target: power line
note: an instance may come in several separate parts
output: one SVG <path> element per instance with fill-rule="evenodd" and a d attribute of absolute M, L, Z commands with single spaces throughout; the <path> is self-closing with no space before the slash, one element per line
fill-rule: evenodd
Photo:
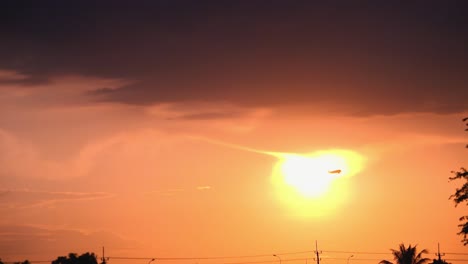
<path fill-rule="evenodd" d="M 239 256 L 237 257 L 199 257 L 201 258 L 193 257 L 184 257 L 164 258 L 160 258 L 154 257 L 156 258 L 146 257 L 109 257 L 106 259 L 110 260 L 114 259 L 129 260 L 152 260 L 150 259 L 170 261 L 175 260 L 207 260 L 226 259 L 245 258 L 250 256 Z M 226 262 L 225 264 L 229 263 L 233 264 L 240 263 L 268 263 L 279 262 L 276 260 L 264 260 L 266 261 L 262 261 L 240 262 Z M 283 262 L 287 261 L 300 260 L 304 260 L 308 258 L 294 258 L 296 259 L 282 259 Z M 268 255 L 254 255 L 257 257 L 259 256 L 264 257 L 268 257 L 273 256 L 270 254 Z"/>
<path fill-rule="evenodd" d="M 214 264 L 255 264 L 272 263 L 276 263 L 279 261 L 275 260 L 264 260 L 262 261 L 254 261 L 232 262 L 221 262 L 211 263 Z M 282 262 L 307 261 L 305 260 L 317 260 L 314 258 L 292 258 L 290 259 L 282 259 Z M 379 261 L 382 259 L 372 258 L 354 258 L 353 261 Z M 323 260 L 346 260 L 347 258 L 324 257 L 320 259 Z M 151 258 L 121 258 L 119 259 L 134 260 L 147 260 Z M 461 261 L 463 262 L 468 261 L 468 259 L 447 259 L 445 260 L 452 261 Z M 173 260 L 177 260 L 175 259 L 170 259 Z M 188 259 L 191 260 L 195 260 L 193 259 Z"/>
<path fill-rule="evenodd" d="M 268 261 L 258 261 L 240 262 L 233 262 L 217 263 L 220 264 L 248 264 L 265 263 L 276 263 L 279 261 L 277 260 L 270 260 Z M 282 259 L 282 262 L 301 261 L 310 260 L 312 260 L 312 258 L 295 258 L 293 259 Z"/>
<path fill-rule="evenodd" d="M 210 256 L 188 257 L 143 257 L 121 256 L 109 256 L 105 257 L 105 260 L 153 260 L 151 259 L 168 261 L 183 260 L 212 260 L 233 259 L 252 258 L 271 257 L 273 254 L 257 254 L 255 255 L 242 255 L 220 256 Z M 372 255 L 389 255 L 392 253 L 390 252 L 362 251 L 328 250 L 319 251 L 317 246 L 316 250 L 312 250 L 288 252 L 274 253 L 277 255 L 289 255 L 308 254 L 312 253 L 318 257 L 316 258 L 295 258 L 282 260 L 283 262 L 298 261 L 315 260 L 319 263 L 320 254 L 327 253 L 334 253 Z M 218 264 L 239 264 L 262 263 L 273 263 L 277 262 L 276 260 L 266 261 L 229 262 L 221 263 Z M 451 255 L 468 256 L 468 253 L 456 252 L 445 252 L 446 255 Z M 50 263 L 54 260 L 31 260 L 30 263 Z M 334 260 L 346 260 L 346 258 L 330 257 L 323 256 L 323 259 Z M 353 258 L 354 261 L 365 260 L 379 260 L 381 259 L 365 258 Z M 446 259 L 449 261 L 468 261 L 468 259 Z M 23 261 L 2 261 L 6 264 L 11 264 Z"/>
<path fill-rule="evenodd" d="M 148 260 L 152 259 L 159 260 L 204 260 L 225 259 L 247 258 L 264 257 L 271 256 L 271 254 L 265 255 L 267 254 L 263 255 L 259 255 L 241 256 L 235 256 L 217 257 L 219 256 L 211 257 L 111 257 L 113 256 L 108 257 L 109 260 L 114 259 L 118 259 L 137 260 Z"/>
<path fill-rule="evenodd" d="M 331 251 L 325 250 L 322 252 L 331 253 L 341 253 L 354 254 L 352 253 L 357 254 L 383 254 L 388 255 L 392 253 L 390 252 L 385 252 L 387 253 L 381 252 L 373 252 L 357 251 Z"/>
<path fill-rule="evenodd" d="M 382 259 L 372 258 L 353 258 L 353 261 L 360 260 L 380 260 Z M 341 260 L 346 260 L 349 258 L 345 258 L 329 257 L 323 257 L 323 259 Z"/>
<path fill-rule="evenodd" d="M 226 259 L 247 258 L 269 257 L 273 255 L 271 254 L 259 254 L 255 255 L 249 255 L 227 256 L 217 256 L 187 257 L 124 257 L 112 256 L 106 257 L 109 259 L 154 259 L 152 258 L 159 260 L 199 260 L 220 259 Z M 291 252 L 275 253 L 278 255 L 291 255 L 300 254 L 311 253 L 315 253 L 315 251 L 298 251 L 296 252 Z"/>
<path fill-rule="evenodd" d="M 348 251 L 330 250 L 324 250 L 321 252 L 328 253 L 345 253 L 350 254 L 354 253 L 359 254 L 382 254 L 387 255 L 392 253 L 390 252 L 380 252 L 362 251 Z M 445 255 L 468 255 L 468 253 L 454 252 L 444 252 Z"/>

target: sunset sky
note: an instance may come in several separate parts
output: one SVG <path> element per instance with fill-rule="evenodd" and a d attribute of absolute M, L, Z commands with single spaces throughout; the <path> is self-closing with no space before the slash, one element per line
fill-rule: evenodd
<path fill-rule="evenodd" d="M 468 19 L 465 1 L 368 1 L 319 3 L 312 1 L 197 1 L 162 0 L 152 1 L 0 1 L 0 258 L 4 261 L 49 261 L 72 252 L 96 252 L 101 258 L 104 245 L 110 264 L 147 264 L 151 258 L 190 258 L 174 260 L 157 259 L 155 263 L 173 264 L 278 263 L 277 254 L 284 263 L 312 263 L 317 240 L 323 264 L 376 264 L 382 259 L 392 260 L 389 249 L 403 242 L 428 249 L 432 260 L 438 244 L 451 264 L 468 263 L 468 246 L 464 247 L 458 234 L 458 218 L 468 212 L 465 205 L 456 206 L 448 198 L 462 182 L 449 182 L 450 172 L 468 164 L 467 135 L 462 119 L 468 115 Z"/>

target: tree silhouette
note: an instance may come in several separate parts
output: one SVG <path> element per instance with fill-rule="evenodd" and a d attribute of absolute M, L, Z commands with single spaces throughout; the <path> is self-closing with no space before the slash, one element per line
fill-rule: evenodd
<path fill-rule="evenodd" d="M 391 249 L 392 253 L 393 254 L 395 263 L 385 260 L 380 261 L 379 264 L 424 264 L 431 260 L 428 258 L 422 258 L 422 254 L 426 254 L 429 252 L 425 249 L 424 248 L 421 252 L 417 253 L 416 246 L 413 247 L 412 248 L 410 244 L 407 249 L 403 243 L 399 245 L 399 250 Z"/>
<path fill-rule="evenodd" d="M 0 260 L 0 264 L 4 264 L 1 259 Z"/>
<path fill-rule="evenodd" d="M 22 262 L 14 262 L 14 264 L 31 264 L 29 260 L 26 260 Z"/>
<path fill-rule="evenodd" d="M 52 261 L 52 264 L 98 264 L 97 261 L 96 254 L 87 252 L 79 256 L 75 253 L 69 253 L 68 257 L 64 256 L 59 256 L 56 260 Z"/>
<path fill-rule="evenodd" d="M 440 259 L 434 259 L 432 263 L 429 264 L 452 264 L 447 262 L 446 261 L 439 258 Z"/>
<path fill-rule="evenodd" d="M 461 179 L 465 183 L 461 187 L 456 189 L 455 194 L 451 195 L 449 199 L 453 199 L 456 206 L 461 203 L 468 205 L 468 170 L 463 167 L 458 171 L 451 171 L 455 175 L 449 178 L 450 181 L 457 180 Z M 465 246 L 468 245 L 468 214 L 459 218 L 462 222 L 459 226 L 461 229 L 458 234 L 463 236 L 462 242 Z M 463 119 L 463 122 L 465 122 L 468 127 L 468 117 Z M 468 131 L 467 127 L 464 131 Z M 466 146 L 468 149 L 468 144 Z"/>

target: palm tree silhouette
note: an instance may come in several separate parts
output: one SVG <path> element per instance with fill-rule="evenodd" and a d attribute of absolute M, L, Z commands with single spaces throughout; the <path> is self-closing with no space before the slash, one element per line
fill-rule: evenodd
<path fill-rule="evenodd" d="M 393 254 L 395 263 L 385 260 L 380 261 L 379 264 L 425 264 L 425 263 L 430 261 L 430 259 L 428 258 L 422 258 L 422 254 L 426 254 L 429 252 L 425 249 L 424 249 L 418 253 L 417 254 L 416 246 L 412 247 L 410 244 L 407 249 L 403 243 L 399 245 L 399 250 L 391 249 L 392 253 Z"/>

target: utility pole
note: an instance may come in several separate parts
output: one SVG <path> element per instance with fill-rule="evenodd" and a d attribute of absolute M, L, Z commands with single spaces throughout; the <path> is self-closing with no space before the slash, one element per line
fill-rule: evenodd
<path fill-rule="evenodd" d="M 102 250 L 102 259 L 101 257 L 102 261 L 101 264 L 107 264 L 105 256 L 105 250 L 103 245 Z"/>
<path fill-rule="evenodd" d="M 440 251 L 440 245 L 438 242 L 438 253 L 436 255 L 438 258 L 439 263 L 442 263 L 441 255 L 442 256 L 446 255 L 444 254 L 446 253 L 441 254 Z"/>
<path fill-rule="evenodd" d="M 318 249 L 317 240 L 315 241 L 316 243 L 316 251 L 315 249 L 316 256 L 317 264 L 320 264 L 320 258 L 319 254 L 322 253 L 318 251 Z"/>

